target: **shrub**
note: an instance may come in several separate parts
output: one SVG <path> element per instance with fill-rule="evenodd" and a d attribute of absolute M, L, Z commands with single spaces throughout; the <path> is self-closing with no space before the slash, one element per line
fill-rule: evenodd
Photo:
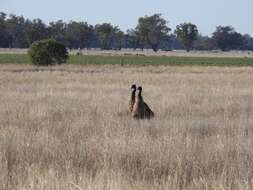
<path fill-rule="evenodd" d="M 66 48 L 63 44 L 59 43 L 52 39 L 47 39 L 45 40 L 37 41 L 32 44 L 28 52 L 29 55 L 33 64 L 36 65 L 45 66 L 57 64 L 61 64 L 66 62 L 69 56 Z"/>

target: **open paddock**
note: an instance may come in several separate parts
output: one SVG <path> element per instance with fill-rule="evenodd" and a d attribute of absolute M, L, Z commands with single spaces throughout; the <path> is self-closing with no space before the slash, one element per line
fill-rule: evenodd
<path fill-rule="evenodd" d="M 244 58 L 246 57 L 253 58 L 253 51 L 231 51 L 223 52 L 219 50 L 205 51 L 201 51 L 195 50 L 188 52 L 184 50 L 178 50 L 164 51 L 160 50 L 157 52 L 152 51 L 154 50 L 149 49 L 145 49 L 143 50 L 139 49 L 133 50 L 135 49 L 124 49 L 124 48 L 120 50 L 102 50 L 98 48 L 93 48 L 89 49 L 83 49 L 79 50 L 75 49 L 69 49 L 69 53 L 72 55 L 76 55 L 79 51 L 82 55 L 90 55 L 119 56 L 127 55 L 136 56 L 166 56 L 187 57 L 221 57 Z M 3 54 L 27 54 L 28 50 L 29 49 L 8 48 L 0 48 L 0 55 Z"/>
<path fill-rule="evenodd" d="M 138 190 L 159 189 L 180 190 L 249 190 L 253 188 L 253 67 L 188 67 L 152 66 L 88 65 L 84 66 L 67 64 L 63 66 L 45 67 L 34 67 L 29 65 L 11 64 L 1 64 L 0 70 L 0 189 L 51 190 L 83 189 Z M 128 114 L 127 109 L 131 83 L 142 85 L 144 99 L 155 112 L 155 118 L 149 121 L 136 121 Z"/>

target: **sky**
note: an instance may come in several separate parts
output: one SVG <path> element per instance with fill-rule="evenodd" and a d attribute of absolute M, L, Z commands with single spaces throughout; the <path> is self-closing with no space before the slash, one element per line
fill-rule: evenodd
<path fill-rule="evenodd" d="M 124 31 L 131 28 L 135 28 L 138 22 L 138 18 L 147 15 L 151 15 L 155 13 L 161 13 L 163 18 L 168 21 L 168 26 L 174 30 L 177 25 L 184 22 L 190 22 L 198 26 L 198 28 L 201 34 L 210 36 L 218 25 L 231 25 L 239 32 L 243 34 L 249 34 L 253 37 L 253 0 L 123 0 L 43 0 L 0 0 L 0 12 L 11 13 L 31 19 L 40 18 L 46 23 L 53 21 L 62 20 L 66 22 L 71 20 L 78 21 L 87 21 L 88 23 L 93 25 L 108 22 L 118 26 Z"/>

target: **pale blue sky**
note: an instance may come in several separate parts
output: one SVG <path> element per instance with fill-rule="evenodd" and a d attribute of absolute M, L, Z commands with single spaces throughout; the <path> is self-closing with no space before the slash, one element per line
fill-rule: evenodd
<path fill-rule="evenodd" d="M 214 31 L 216 26 L 221 25 L 232 25 L 238 32 L 247 33 L 253 36 L 253 0 L 124 0 L 59 0 L 0 0 L 0 11 L 8 13 L 13 13 L 17 15 L 22 15 L 27 18 L 33 19 L 36 18 L 40 18 L 47 23 L 50 21 L 62 20 L 67 21 L 73 20 L 78 21 L 86 21 L 92 25 L 105 22 L 109 22 L 120 27 L 123 30 L 135 27 L 140 16 L 149 15 L 156 13 L 162 13 L 163 17 L 164 18 L 169 21 L 169 26 L 174 30 L 176 25 L 183 22 L 191 22 L 197 25 L 201 33 L 205 35 L 209 35 Z"/>

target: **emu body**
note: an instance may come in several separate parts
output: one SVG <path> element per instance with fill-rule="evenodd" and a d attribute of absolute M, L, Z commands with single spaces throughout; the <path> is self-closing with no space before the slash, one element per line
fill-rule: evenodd
<path fill-rule="evenodd" d="M 135 102 L 133 108 L 132 114 L 135 119 L 150 119 L 154 117 L 154 113 L 153 112 L 149 107 L 144 101 L 141 92 L 142 94 L 142 87 L 138 87 L 138 94 L 135 99 Z"/>

